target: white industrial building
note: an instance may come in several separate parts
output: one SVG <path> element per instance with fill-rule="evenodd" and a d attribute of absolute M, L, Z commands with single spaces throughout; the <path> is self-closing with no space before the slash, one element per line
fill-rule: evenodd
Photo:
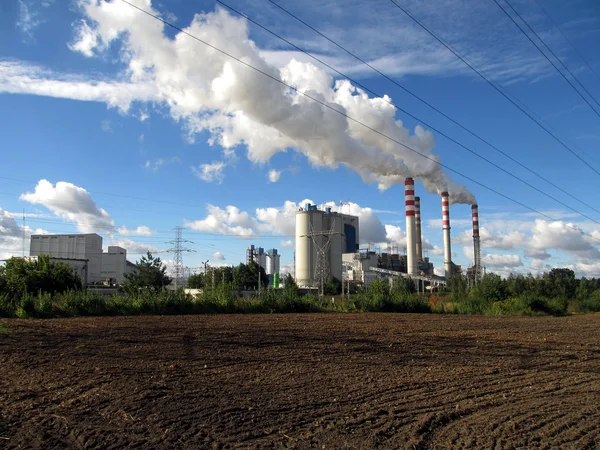
<path fill-rule="evenodd" d="M 261 247 L 255 247 L 254 245 L 250 245 L 247 250 L 246 263 L 253 261 L 263 268 L 269 277 L 269 281 L 270 285 L 279 284 L 275 281 L 279 279 L 280 268 L 280 255 L 277 249 L 271 249 L 266 251 Z"/>
<path fill-rule="evenodd" d="M 135 265 L 127 260 L 127 250 L 121 247 L 115 246 L 109 246 L 108 251 L 102 254 L 102 265 L 101 276 L 102 280 L 109 281 L 110 284 L 122 284 L 125 280 L 125 274 L 133 272 L 135 269 Z"/>
<path fill-rule="evenodd" d="M 295 217 L 295 278 L 299 287 L 313 287 L 318 285 L 319 278 L 316 272 L 318 250 L 326 247 L 329 239 L 329 245 L 326 252 L 326 263 L 329 268 L 329 274 L 339 280 L 342 280 L 342 253 L 353 253 L 358 250 L 359 236 L 359 217 L 333 212 L 330 207 L 320 211 L 316 205 L 307 204 L 305 208 L 300 208 Z"/>
<path fill-rule="evenodd" d="M 81 276 L 82 267 L 87 266 L 85 270 L 88 276 L 82 276 L 83 283 L 92 283 L 101 281 L 102 259 L 102 237 L 94 233 L 90 234 L 46 235 L 32 235 L 30 243 L 30 256 L 39 256 L 43 254 L 49 255 L 51 259 L 62 260 L 72 266 L 77 273 Z"/>
<path fill-rule="evenodd" d="M 51 260 L 65 262 L 71 266 L 74 272 L 80 276 L 84 284 L 95 283 L 105 281 L 118 284 L 124 282 L 124 274 L 130 272 L 135 269 L 135 265 L 126 260 L 127 253 L 125 249 L 115 246 L 110 246 L 107 253 L 103 253 L 102 246 L 103 238 L 97 234 L 92 233 L 88 234 L 42 235 L 32 235 L 30 243 L 30 256 L 35 257 L 45 254 L 50 256 Z"/>
<path fill-rule="evenodd" d="M 379 274 L 371 270 L 372 267 L 378 267 L 378 256 L 376 252 L 370 251 L 357 251 L 353 253 L 345 253 L 342 255 L 343 269 L 343 277 L 342 281 L 350 281 L 355 283 L 359 283 L 366 287 L 375 279 L 380 277 Z"/>

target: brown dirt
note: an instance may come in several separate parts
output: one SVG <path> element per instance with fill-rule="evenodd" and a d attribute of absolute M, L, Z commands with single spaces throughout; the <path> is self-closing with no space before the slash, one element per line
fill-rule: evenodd
<path fill-rule="evenodd" d="M 311 314 L 297 315 L 134 317 L 114 317 L 43 320 L 1 320 L 11 328 L 9 334 L 0 334 L 0 447 L 85 448 L 143 447 L 148 448 L 274 448 L 598 448 L 600 441 L 600 316 L 579 316 L 563 318 L 492 318 L 457 316 L 381 314 Z"/>

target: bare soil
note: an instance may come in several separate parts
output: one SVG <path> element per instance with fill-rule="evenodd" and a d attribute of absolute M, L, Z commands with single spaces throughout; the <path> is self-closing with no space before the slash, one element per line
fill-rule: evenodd
<path fill-rule="evenodd" d="M 236 448 L 600 448 L 600 316 L 577 316 L 561 318 L 498 318 L 440 315 L 366 314 L 309 314 L 305 315 L 242 315 L 146 317 L 108 317 L 46 320 L 1 320 L 10 330 L 0 335 L 0 448 Z"/>

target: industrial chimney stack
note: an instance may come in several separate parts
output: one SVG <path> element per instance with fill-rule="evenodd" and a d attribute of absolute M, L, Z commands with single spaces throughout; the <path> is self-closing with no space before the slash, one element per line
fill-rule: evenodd
<path fill-rule="evenodd" d="M 481 258 L 480 241 L 479 228 L 478 209 L 478 205 L 474 204 L 476 205 L 472 205 L 472 220 L 473 230 L 474 252 L 474 260 L 475 278 L 475 282 L 478 282 L 481 278 Z"/>
<path fill-rule="evenodd" d="M 451 251 L 450 230 L 449 205 L 449 192 L 441 192 L 442 202 L 442 225 L 443 233 L 444 255 L 444 266 L 446 279 L 449 279 L 452 275 Z"/>
<path fill-rule="evenodd" d="M 420 202 L 420 197 L 416 196 L 415 199 L 415 218 L 416 240 L 416 257 L 417 263 L 423 262 L 422 249 L 422 238 L 421 225 Z"/>
<path fill-rule="evenodd" d="M 414 178 L 405 178 L 405 197 L 406 219 L 407 258 L 407 273 L 412 276 L 417 275 L 416 254 L 416 246 L 415 213 Z"/>

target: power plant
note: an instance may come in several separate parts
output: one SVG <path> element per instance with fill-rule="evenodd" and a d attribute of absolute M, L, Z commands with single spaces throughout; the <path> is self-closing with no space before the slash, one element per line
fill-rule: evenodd
<path fill-rule="evenodd" d="M 279 283 L 280 265 L 280 255 L 277 249 L 273 248 L 266 251 L 261 247 L 255 247 L 254 245 L 250 245 L 247 249 L 246 256 L 246 263 L 253 261 L 263 268 L 269 279 L 269 283 L 271 286 L 278 287 Z"/>
<path fill-rule="evenodd" d="M 348 215 L 335 212 L 329 207 L 324 210 L 319 210 L 316 205 L 308 204 L 304 208 L 300 207 L 295 216 L 295 273 L 296 283 L 301 287 L 316 287 L 331 275 L 339 280 L 342 280 L 342 253 L 355 253 L 359 248 L 359 220 L 357 216 Z"/>
<path fill-rule="evenodd" d="M 442 232 L 444 263 L 444 277 L 436 276 L 428 257 L 423 258 L 423 248 L 421 218 L 421 198 L 415 195 L 414 178 L 408 177 L 405 181 L 406 255 L 394 254 L 391 248 L 385 253 L 359 249 L 359 217 L 333 212 L 330 207 L 320 211 L 316 205 L 308 204 L 296 212 L 295 276 L 298 286 L 305 288 L 318 288 L 330 275 L 341 280 L 353 281 L 366 286 L 373 279 L 384 276 L 397 276 L 410 277 L 419 282 L 419 286 L 434 286 L 444 284 L 455 274 L 462 274 L 462 268 L 452 262 L 450 214 L 450 195 L 448 191 L 441 192 L 442 218 Z M 480 250 L 478 206 L 474 203 L 472 210 L 474 253 L 474 267 L 467 269 L 467 274 L 475 283 L 481 279 L 481 254 Z"/>

